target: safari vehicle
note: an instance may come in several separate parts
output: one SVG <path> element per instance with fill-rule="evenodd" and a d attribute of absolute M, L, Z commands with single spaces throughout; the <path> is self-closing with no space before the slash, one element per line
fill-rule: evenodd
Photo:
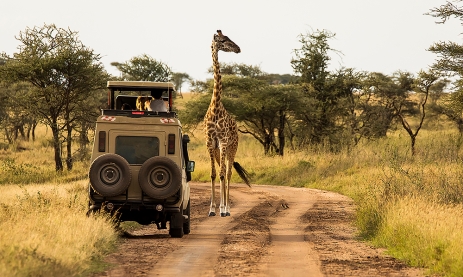
<path fill-rule="evenodd" d="M 97 118 L 95 137 L 89 172 L 89 213 L 99 211 L 103 209 L 114 214 L 119 221 L 135 221 L 144 225 L 155 223 L 159 229 L 166 229 L 169 221 L 169 234 L 173 237 L 181 237 L 185 234 L 190 233 L 190 190 L 189 183 L 194 166 L 194 161 L 189 161 L 187 147 L 190 138 L 182 133 L 182 126 L 176 114 L 172 109 L 172 94 L 174 90 L 174 84 L 165 82 L 114 81 L 108 81 L 108 109 L 103 109 L 101 115 Z M 146 96 L 150 99 L 152 94 L 160 91 L 168 112 L 161 112 L 142 110 L 134 110 L 138 96 Z"/>

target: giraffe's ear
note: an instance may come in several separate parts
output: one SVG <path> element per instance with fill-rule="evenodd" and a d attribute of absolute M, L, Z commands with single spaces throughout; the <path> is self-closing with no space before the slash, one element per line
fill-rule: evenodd
<path fill-rule="evenodd" d="M 217 30 L 217 32 L 219 36 L 223 36 L 223 35 L 221 30 Z"/>

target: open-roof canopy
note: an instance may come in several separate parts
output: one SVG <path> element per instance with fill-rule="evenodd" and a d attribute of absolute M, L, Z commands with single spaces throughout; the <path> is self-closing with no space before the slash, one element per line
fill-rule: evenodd
<path fill-rule="evenodd" d="M 160 82 L 138 81 L 108 81 L 107 83 L 107 87 L 111 89 L 114 89 L 122 91 L 139 91 L 162 90 L 168 90 L 172 91 L 176 89 L 173 83 L 169 82 Z"/>

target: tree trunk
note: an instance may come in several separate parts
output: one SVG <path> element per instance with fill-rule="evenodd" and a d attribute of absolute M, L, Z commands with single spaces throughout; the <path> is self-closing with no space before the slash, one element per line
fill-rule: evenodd
<path fill-rule="evenodd" d="M 89 124 L 85 122 L 82 122 L 81 125 L 81 131 L 79 135 L 79 147 L 81 151 L 85 151 L 87 149 L 87 145 L 91 142 L 90 141 L 88 137 Z"/>
<path fill-rule="evenodd" d="M 51 127 L 52 131 L 53 139 L 54 153 L 55 165 L 55 169 L 58 173 L 59 172 L 63 171 L 63 166 L 61 158 L 60 144 L 59 135 L 59 131 L 58 124 L 55 122 L 53 122 Z"/>
<path fill-rule="evenodd" d="M 284 155 L 285 139 L 284 128 L 285 130 L 285 115 L 283 111 L 280 111 L 279 114 L 279 123 L 278 132 L 279 144 L 278 155 L 282 156 Z"/>
<path fill-rule="evenodd" d="M 66 162 L 67 168 L 69 171 L 72 170 L 73 166 L 72 151 L 72 127 L 69 123 L 67 126 L 67 131 L 66 146 L 67 154 Z"/>
<path fill-rule="evenodd" d="M 34 120 L 33 124 L 32 125 L 32 140 L 35 141 L 35 130 L 38 124 L 36 123 L 38 122 Z"/>
<path fill-rule="evenodd" d="M 266 155 L 270 154 L 269 153 L 271 142 L 270 136 L 267 134 L 265 134 L 264 143 L 264 154 Z"/>
<path fill-rule="evenodd" d="M 412 157 L 415 156 L 416 152 L 415 147 L 416 139 L 416 135 L 412 136 L 411 137 L 411 153 Z"/>
<path fill-rule="evenodd" d="M 13 143 L 13 139 L 10 134 L 7 127 L 3 128 L 5 129 L 6 138 L 7 138 L 9 144 L 12 144 Z"/>

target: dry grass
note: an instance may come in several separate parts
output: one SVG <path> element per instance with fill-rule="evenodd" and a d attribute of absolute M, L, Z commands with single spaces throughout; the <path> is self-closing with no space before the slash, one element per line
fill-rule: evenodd
<path fill-rule="evenodd" d="M 0 197 L 0 276 L 82 276 L 104 266 L 101 262 L 103 256 L 113 248 L 117 240 L 117 235 L 110 218 L 103 215 L 87 217 L 86 212 L 88 207 L 86 171 L 89 163 L 77 163 L 73 171 L 56 174 L 54 170 L 53 153 L 52 149 L 49 145 L 45 128 L 41 128 L 38 133 L 39 140 L 32 142 L 21 142 L 19 149 L 24 148 L 29 149 L 18 151 L 18 145 L 11 146 L 6 150 L 0 150 L 0 188 L 2 197 Z"/>
<path fill-rule="evenodd" d="M 109 219 L 104 216 L 86 216 L 87 204 L 85 180 L 65 185 L 47 184 L 31 184 L 26 186 L 10 185 L 1 186 L 2 194 L 0 202 L 0 276 L 79 276 L 95 269 L 95 261 L 99 259 L 113 247 L 117 238 L 116 233 Z"/>
<path fill-rule="evenodd" d="M 267 184 L 318 188 L 340 192 L 353 198 L 357 205 L 357 224 L 361 236 L 378 246 L 388 248 L 390 253 L 414 265 L 426 267 L 433 273 L 449 276 L 463 276 L 463 255 L 461 254 L 463 218 L 463 158 L 462 139 L 447 122 L 434 121 L 426 124 L 417 139 L 417 155 L 411 158 L 408 135 L 402 130 L 391 133 L 387 138 L 366 142 L 353 149 L 334 154 L 321 148 L 295 152 L 288 149 L 283 157 L 264 156 L 262 146 L 249 136 L 241 136 L 236 160 L 252 175 L 251 180 L 254 185 Z M 35 276 L 39 275 L 70 276 L 84 275 L 95 268 L 95 262 L 115 244 L 116 236 L 109 219 L 102 217 L 87 218 L 85 214 L 87 202 L 86 188 L 88 163 L 77 163 L 74 172 L 54 173 L 53 153 L 47 138 L 50 134 L 42 129 L 38 140 L 33 143 L 23 143 L 22 147 L 30 149 L 19 153 L 13 148 L 0 151 L 0 187 L 2 194 L 0 201 L 0 276 Z M 201 131 L 191 134 L 190 159 L 197 161 L 193 177 L 195 181 L 210 182 L 209 159 Z M 242 182 L 234 172 L 232 182 Z"/>
<path fill-rule="evenodd" d="M 251 138 L 242 136 L 236 159 L 253 175 L 251 179 L 254 184 L 266 184 L 310 187 L 340 192 L 353 198 L 357 205 L 357 225 L 361 236 L 378 246 L 388 248 L 391 254 L 413 265 L 428 268 L 430 273 L 448 276 L 463 276 L 463 257 L 461 253 L 463 218 L 463 151 L 460 138 L 456 131 L 444 127 L 445 131 L 422 130 L 417 141 L 417 156 L 411 157 L 408 136 L 403 130 L 399 130 L 380 140 L 367 142 L 354 149 L 335 154 L 319 149 L 309 149 L 305 151 L 295 152 L 288 151 L 284 157 L 270 157 L 264 155 L 262 147 Z M 209 159 L 202 138 L 202 134 L 198 133 L 193 140 L 190 158 L 196 161 L 197 167 L 193 175 L 194 179 L 210 182 Z M 233 182 L 241 182 L 237 174 L 233 174 Z"/>
<path fill-rule="evenodd" d="M 375 243 L 382 245 L 388 245 L 389 252 L 395 256 L 407 261 L 414 266 L 427 267 L 434 273 L 443 273 L 448 276 L 461 276 L 463 271 L 463 254 L 462 250 L 463 234 L 460 230 L 463 230 L 463 205 L 444 205 L 437 203 L 433 203 L 421 197 L 404 197 L 403 199 L 399 199 L 390 205 L 384 216 L 385 220 L 380 229 L 375 239 Z"/>

